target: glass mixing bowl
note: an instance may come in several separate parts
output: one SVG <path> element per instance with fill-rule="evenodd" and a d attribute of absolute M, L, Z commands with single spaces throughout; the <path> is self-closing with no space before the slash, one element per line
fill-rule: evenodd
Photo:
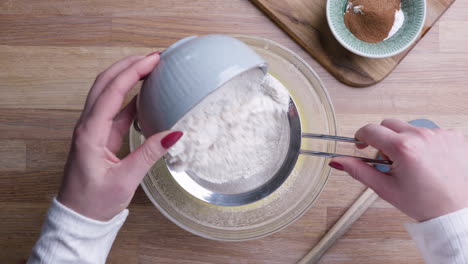
<path fill-rule="evenodd" d="M 154 205 L 168 218 L 183 229 L 205 238 L 226 241 L 238 241 L 254 239 L 266 236 L 278 231 L 290 224 L 304 214 L 318 197 L 325 185 L 331 170 L 325 158 L 300 155 L 292 172 L 284 183 L 273 193 L 259 201 L 241 206 L 223 206 L 211 204 L 198 199 L 187 192 L 177 183 L 170 173 L 163 159 L 156 163 L 144 179 L 141 185 L 147 195 Z M 250 46 L 269 63 L 269 72 L 286 86 L 295 102 L 301 118 L 302 132 L 336 135 L 336 127 L 334 111 L 327 92 L 316 74 L 306 62 L 290 50 L 270 40 L 258 37 L 238 35 L 234 36 Z M 336 143 L 332 141 L 302 139 L 301 149 L 306 149 L 334 153 L 336 149 Z M 130 132 L 130 147 L 132 151 L 140 145 L 144 139 L 141 135 L 132 128 Z"/>

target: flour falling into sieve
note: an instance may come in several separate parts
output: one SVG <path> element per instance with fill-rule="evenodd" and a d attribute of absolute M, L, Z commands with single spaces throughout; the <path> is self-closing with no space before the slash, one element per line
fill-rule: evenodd
<path fill-rule="evenodd" d="M 255 69 L 242 74 L 227 83 L 211 94 L 185 116 L 174 126 L 173 130 L 180 130 L 184 132 L 183 138 L 171 148 L 166 156 L 168 162 L 175 171 L 187 170 L 193 172 L 201 179 L 216 184 L 227 183 L 261 173 L 267 168 L 276 167 L 282 159 L 276 151 L 281 141 L 285 141 L 284 129 L 287 124 L 287 113 L 289 105 L 289 94 L 286 88 L 275 78 L 268 74 L 264 77 L 260 69 Z"/>

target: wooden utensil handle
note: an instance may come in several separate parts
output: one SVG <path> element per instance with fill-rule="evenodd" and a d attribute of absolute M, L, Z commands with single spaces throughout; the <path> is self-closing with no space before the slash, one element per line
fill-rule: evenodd
<path fill-rule="evenodd" d="M 328 249 L 345 233 L 352 225 L 370 206 L 377 198 L 378 196 L 371 188 L 367 188 L 363 193 L 327 233 L 315 246 L 312 250 L 299 261 L 298 264 L 304 264 L 317 263 Z"/>

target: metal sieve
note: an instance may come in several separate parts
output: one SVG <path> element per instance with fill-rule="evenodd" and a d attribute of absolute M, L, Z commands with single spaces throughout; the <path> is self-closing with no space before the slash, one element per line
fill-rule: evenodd
<path fill-rule="evenodd" d="M 286 135 L 276 149 L 279 155 L 274 155 L 277 159 L 277 168 L 264 168 L 260 173 L 235 181 L 225 183 L 217 184 L 206 181 L 199 177 L 194 172 L 189 170 L 178 172 L 172 168 L 168 162 L 165 162 L 171 174 L 177 183 L 186 191 L 195 197 L 208 203 L 223 206 L 240 206 L 258 201 L 268 196 L 278 189 L 287 179 L 290 175 L 300 154 L 324 157 L 354 157 L 369 163 L 391 165 L 391 161 L 387 160 L 381 160 L 358 157 L 334 153 L 323 152 L 301 149 L 301 143 L 303 138 L 314 138 L 324 140 L 331 140 L 350 143 L 366 144 L 353 138 L 328 135 L 307 133 L 303 133 L 301 129 L 301 119 L 293 99 L 291 97 L 289 106 L 289 110 L 285 119 L 285 124 L 283 133 Z M 135 127 L 137 131 L 140 128 Z"/>

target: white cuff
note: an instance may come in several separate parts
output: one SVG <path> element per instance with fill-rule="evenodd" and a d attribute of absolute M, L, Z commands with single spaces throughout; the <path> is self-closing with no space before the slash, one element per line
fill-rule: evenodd
<path fill-rule="evenodd" d="M 461 210 L 420 223 L 410 223 L 405 225 L 408 232 L 415 241 L 426 263 L 431 264 L 433 263 L 468 264 L 468 208 L 466 208 Z"/>
<path fill-rule="evenodd" d="M 105 222 L 94 220 L 79 214 L 63 205 L 54 198 L 51 206 L 48 211 L 47 217 L 45 222 L 39 239 L 34 248 L 28 263 L 105 263 L 106 259 L 116 235 L 128 216 L 128 209 L 124 210 L 110 220 Z"/>

